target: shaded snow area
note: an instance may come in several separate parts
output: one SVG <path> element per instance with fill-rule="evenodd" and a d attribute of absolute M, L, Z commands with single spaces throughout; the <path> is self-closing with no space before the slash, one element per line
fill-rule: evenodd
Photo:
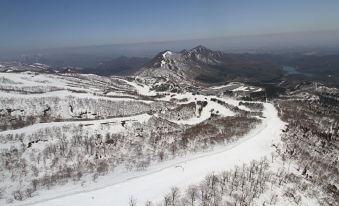
<path fill-rule="evenodd" d="M 71 184 L 67 186 L 63 186 L 56 190 L 43 191 L 40 195 L 27 200 L 22 204 L 45 205 L 53 206 L 62 205 L 71 205 L 80 204 L 84 206 L 89 205 L 128 205 L 128 200 L 132 195 L 141 206 L 146 200 L 161 201 L 164 195 L 174 186 L 181 188 L 185 188 L 191 184 L 200 182 L 207 174 L 214 172 L 218 172 L 229 169 L 233 169 L 234 166 L 249 162 L 253 160 L 260 160 L 262 157 L 267 156 L 273 151 L 272 144 L 276 144 L 280 142 L 280 135 L 281 131 L 284 127 L 284 123 L 278 118 L 276 110 L 273 105 L 269 103 L 265 103 L 263 113 L 263 123 L 240 140 L 229 145 L 216 147 L 213 151 L 201 152 L 150 166 L 146 171 L 122 173 L 123 174 L 109 176 L 99 179 L 97 184 L 91 185 L 82 189 L 76 188 Z"/>

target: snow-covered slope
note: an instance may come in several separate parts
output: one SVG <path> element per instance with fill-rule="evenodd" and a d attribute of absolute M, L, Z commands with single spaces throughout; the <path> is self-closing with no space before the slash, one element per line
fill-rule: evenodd
<path fill-rule="evenodd" d="M 125 178 L 124 174 L 135 175 L 135 171 L 142 170 L 148 171 L 148 167 L 160 167 L 172 159 L 185 154 L 193 154 L 201 150 L 211 149 L 212 144 L 228 144 L 236 141 L 262 121 L 260 117 L 262 111 L 256 111 L 241 105 L 239 100 L 211 95 L 202 95 L 187 91 L 159 92 L 154 89 L 155 85 L 161 87 L 162 83 L 151 78 L 137 77 L 106 77 L 88 74 L 69 73 L 65 74 L 24 71 L 24 72 L 8 72 L 0 73 L 0 157 L 1 193 L 0 204 L 23 201 L 37 198 L 41 195 L 43 200 L 47 188 L 58 191 L 59 185 L 69 185 L 71 181 L 75 181 L 76 188 L 81 190 L 83 184 L 92 185 L 92 179 L 109 174 L 114 180 Z M 194 91 L 199 88 L 189 85 Z M 210 141 L 211 145 L 205 143 Z"/>
<path fill-rule="evenodd" d="M 161 201 L 161 198 L 169 191 L 172 186 L 176 186 L 180 188 L 184 188 L 191 184 L 200 182 L 207 174 L 214 172 L 219 172 L 223 170 L 232 168 L 236 165 L 247 163 L 254 159 L 258 160 L 263 157 L 268 155 L 273 151 L 272 144 L 280 142 L 280 135 L 281 131 L 284 127 L 284 123 L 279 118 L 276 110 L 273 105 L 269 103 L 265 103 L 263 123 L 239 141 L 230 145 L 218 147 L 212 152 L 199 153 L 179 158 L 160 164 L 152 166 L 146 171 L 140 172 L 132 172 L 118 176 L 111 177 L 104 182 L 95 186 L 81 190 L 67 187 L 60 189 L 58 194 L 54 191 L 50 191 L 43 193 L 41 197 L 34 197 L 23 204 L 38 205 L 45 205 L 49 206 L 81 204 L 82 205 L 120 205 L 118 206 L 128 205 L 128 200 L 132 195 L 141 206 L 145 201 L 150 200 Z"/>

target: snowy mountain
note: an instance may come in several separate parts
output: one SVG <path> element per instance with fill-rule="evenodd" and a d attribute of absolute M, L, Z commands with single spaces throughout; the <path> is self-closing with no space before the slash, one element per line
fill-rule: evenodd
<path fill-rule="evenodd" d="M 162 78 L 169 82 L 181 83 L 184 82 L 195 82 L 197 81 L 207 83 L 215 83 L 236 80 L 243 80 L 258 81 L 265 79 L 267 80 L 277 78 L 283 73 L 278 66 L 271 62 L 264 60 L 252 55 L 234 54 L 228 54 L 218 51 L 214 51 L 202 46 L 198 46 L 189 50 L 184 50 L 180 52 L 175 52 L 167 50 L 162 52 L 157 55 L 144 67 L 135 73 L 135 75 L 143 77 Z"/>
<path fill-rule="evenodd" d="M 200 45 L 190 50 L 184 50 L 179 53 L 182 53 L 185 59 L 191 61 L 199 62 L 207 64 L 220 64 L 223 60 L 223 56 L 224 58 L 225 54 L 219 51 L 214 51 L 207 48 L 203 46 Z"/>
<path fill-rule="evenodd" d="M 207 72 L 209 64 L 220 64 L 222 60 L 223 53 L 210 50 L 202 46 L 198 46 L 190 50 L 184 50 L 180 52 L 175 52 L 167 50 L 162 52 L 157 55 L 151 60 L 149 64 L 136 73 L 136 75 L 144 77 L 163 78 L 167 79 L 171 81 L 178 82 L 184 81 L 193 80 L 200 74 Z"/>

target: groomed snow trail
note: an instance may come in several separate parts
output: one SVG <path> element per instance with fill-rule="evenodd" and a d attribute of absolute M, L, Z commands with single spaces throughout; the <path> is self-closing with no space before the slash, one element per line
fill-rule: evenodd
<path fill-rule="evenodd" d="M 150 200 L 158 202 L 162 200 L 164 195 L 168 193 L 173 185 L 183 190 L 192 184 L 198 183 L 208 174 L 213 172 L 217 173 L 224 170 L 233 169 L 235 165 L 241 165 L 244 163 L 248 163 L 252 160 L 258 160 L 265 156 L 269 157 L 272 150 L 273 152 L 272 144 L 280 141 L 280 137 L 281 131 L 284 127 L 284 123 L 279 118 L 276 110 L 273 105 L 269 103 L 265 103 L 263 123 L 256 132 L 251 132 L 232 146 L 224 146 L 222 150 L 215 152 L 206 153 L 206 155 L 201 155 L 197 158 L 188 158 L 187 161 L 180 163 L 180 167 L 175 166 L 179 164 L 169 166 L 159 170 L 152 171 L 151 168 L 145 175 L 127 179 L 121 182 L 100 189 L 62 196 L 57 198 L 52 198 L 44 200 L 43 196 L 35 200 L 39 201 L 30 205 L 59 206 L 72 205 L 91 206 L 89 205 L 111 206 L 121 206 L 128 205 L 128 199 L 132 196 L 136 199 L 138 205 L 144 205 L 145 201 Z"/>

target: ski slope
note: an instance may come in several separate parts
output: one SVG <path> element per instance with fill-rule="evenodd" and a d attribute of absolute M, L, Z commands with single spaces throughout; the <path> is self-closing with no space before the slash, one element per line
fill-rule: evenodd
<path fill-rule="evenodd" d="M 197 183 L 203 179 L 208 174 L 214 172 L 219 172 L 224 170 L 233 169 L 235 165 L 240 165 L 244 163 L 248 163 L 254 159 L 258 160 L 265 156 L 268 156 L 273 151 L 272 144 L 280 141 L 280 135 L 281 131 L 284 127 L 284 123 L 279 118 L 276 110 L 271 103 L 264 103 L 264 114 L 263 123 L 236 143 L 216 148 L 210 152 L 200 153 L 164 163 L 157 166 L 152 166 L 145 171 L 136 173 L 134 175 L 125 175 L 125 178 L 117 178 L 116 183 L 99 188 L 89 190 L 65 193 L 64 194 L 49 192 L 20 203 L 19 205 L 33 205 L 54 206 L 77 205 L 87 206 L 96 205 L 104 206 L 107 205 L 114 205 L 121 206 L 128 205 L 128 201 L 131 196 L 136 199 L 138 205 L 143 205 L 148 199 L 157 202 L 162 201 L 164 195 L 168 193 L 173 185 L 184 190 L 187 186 Z"/>

